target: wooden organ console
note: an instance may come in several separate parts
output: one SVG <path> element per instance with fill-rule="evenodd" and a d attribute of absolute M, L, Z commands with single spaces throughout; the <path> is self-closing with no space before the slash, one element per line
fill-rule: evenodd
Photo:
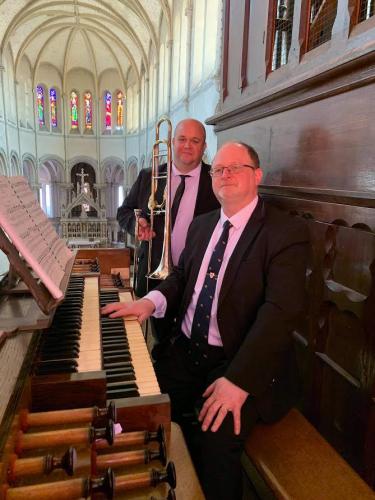
<path fill-rule="evenodd" d="M 0 209 L 0 248 L 8 257 L 10 265 L 9 271 L 0 282 L 0 379 L 1 387 L 0 410 L 0 500 L 32 499 L 119 498 L 175 498 L 176 477 L 173 462 L 169 462 L 167 450 L 171 448 L 171 432 L 185 446 L 179 432 L 170 421 L 170 405 L 168 395 L 161 394 L 140 325 L 135 319 L 118 320 L 100 317 L 100 307 L 108 302 L 133 300 L 129 282 L 130 255 L 128 249 L 81 249 L 75 254 L 67 253 L 57 289 L 53 286 L 54 272 L 43 278 L 21 245 L 17 243 L 17 235 L 6 226 Z M 185 447 L 182 469 L 190 470 L 186 486 L 197 480 Z M 66 249 L 53 253 L 57 243 L 53 240 L 48 250 L 55 259 L 51 266 L 52 270 Z M 204 498 L 197 483 L 193 491 L 178 498 Z M 3 180 L 0 176 L 0 194 Z"/>

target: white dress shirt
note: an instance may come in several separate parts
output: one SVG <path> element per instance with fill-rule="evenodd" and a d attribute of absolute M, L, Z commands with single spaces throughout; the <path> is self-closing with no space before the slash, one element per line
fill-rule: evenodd
<path fill-rule="evenodd" d="M 217 309 L 218 299 L 224 275 L 230 258 L 258 202 L 258 196 L 251 203 L 247 205 L 234 215 L 228 219 L 221 209 L 220 218 L 213 232 L 205 253 L 202 262 L 190 303 L 183 319 L 181 328 L 184 333 L 189 339 L 197 301 L 205 279 L 209 262 L 214 248 L 222 232 L 225 221 L 229 220 L 232 225 L 230 229 L 228 242 L 225 250 L 222 264 L 218 276 L 211 312 L 208 339 L 209 345 L 222 346 L 222 342 L 217 321 Z M 167 302 L 165 296 L 157 290 L 153 290 L 144 297 L 153 302 L 155 306 L 154 317 L 159 318 L 164 317 L 167 306 Z"/>

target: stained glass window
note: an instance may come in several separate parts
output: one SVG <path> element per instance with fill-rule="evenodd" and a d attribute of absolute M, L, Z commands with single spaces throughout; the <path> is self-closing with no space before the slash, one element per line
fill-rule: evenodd
<path fill-rule="evenodd" d="M 37 86 L 36 90 L 37 96 L 37 107 L 38 117 L 39 127 L 41 127 L 45 126 L 45 121 L 44 100 L 44 90 L 42 86 Z"/>
<path fill-rule="evenodd" d="M 71 129 L 78 129 L 78 96 L 76 92 L 72 90 L 70 98 L 71 118 Z"/>
<path fill-rule="evenodd" d="M 51 125 L 54 128 L 58 127 L 57 126 L 57 99 L 56 90 L 52 87 L 49 92 L 50 102 Z"/>
<path fill-rule="evenodd" d="M 105 126 L 106 130 L 111 130 L 112 126 L 112 97 L 111 93 L 107 91 L 106 93 L 105 91 Z"/>
<path fill-rule="evenodd" d="M 123 124 L 124 116 L 123 118 L 124 108 L 124 96 L 122 92 L 123 91 L 118 91 L 117 94 L 117 126 L 118 130 L 123 128 Z"/>
<path fill-rule="evenodd" d="M 84 100 L 85 120 L 85 128 L 89 130 L 93 129 L 92 128 L 92 119 L 93 121 L 92 112 L 92 96 L 91 92 L 85 92 L 84 96 Z"/>

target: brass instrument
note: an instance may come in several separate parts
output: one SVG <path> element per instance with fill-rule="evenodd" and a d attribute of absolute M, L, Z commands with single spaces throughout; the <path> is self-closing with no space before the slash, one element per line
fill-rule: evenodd
<path fill-rule="evenodd" d="M 172 138 L 172 125 L 170 119 L 163 115 L 156 124 L 156 135 L 152 153 L 151 191 L 148 206 L 150 213 L 150 221 L 151 231 L 153 231 L 154 225 L 154 217 L 161 214 L 165 214 L 164 234 L 162 254 L 160 262 L 157 268 L 153 272 L 151 269 L 152 243 L 151 239 L 149 243 L 148 262 L 148 272 L 147 279 L 153 279 L 164 280 L 170 273 L 172 268 L 171 249 L 171 186 L 172 154 L 171 146 Z M 156 196 L 158 181 L 162 179 L 166 179 L 166 184 L 162 202 L 158 204 Z M 168 128 L 168 132 L 167 139 L 160 139 L 160 126 L 166 121 Z M 166 156 L 167 169 L 165 174 L 160 174 L 159 169 L 160 158 Z M 166 145 L 166 151 L 160 152 L 160 145 Z"/>

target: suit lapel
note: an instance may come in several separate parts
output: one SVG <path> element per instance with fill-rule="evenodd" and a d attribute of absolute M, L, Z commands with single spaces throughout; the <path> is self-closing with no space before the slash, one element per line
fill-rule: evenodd
<path fill-rule="evenodd" d="M 245 254 L 253 243 L 262 227 L 264 222 L 264 204 L 260 199 L 244 230 L 229 260 L 223 279 L 218 302 L 218 308 L 221 305 L 232 284 L 236 277 L 236 274 L 240 266 Z"/>
<path fill-rule="evenodd" d="M 211 193 L 212 189 L 211 184 L 211 180 L 210 176 L 208 172 L 209 170 L 209 166 L 202 162 L 202 165 L 200 175 L 197 195 L 195 207 L 194 212 L 194 219 L 198 215 L 206 212 L 206 210 L 208 199 L 208 193 Z"/>
<path fill-rule="evenodd" d="M 207 216 L 208 220 L 201 224 L 199 228 L 199 242 L 194 249 L 194 254 L 190 257 L 191 261 L 191 268 L 185 294 L 186 299 L 183 310 L 185 311 L 191 299 L 197 279 L 206 250 L 215 227 L 220 217 L 220 210 L 216 210 Z"/>

